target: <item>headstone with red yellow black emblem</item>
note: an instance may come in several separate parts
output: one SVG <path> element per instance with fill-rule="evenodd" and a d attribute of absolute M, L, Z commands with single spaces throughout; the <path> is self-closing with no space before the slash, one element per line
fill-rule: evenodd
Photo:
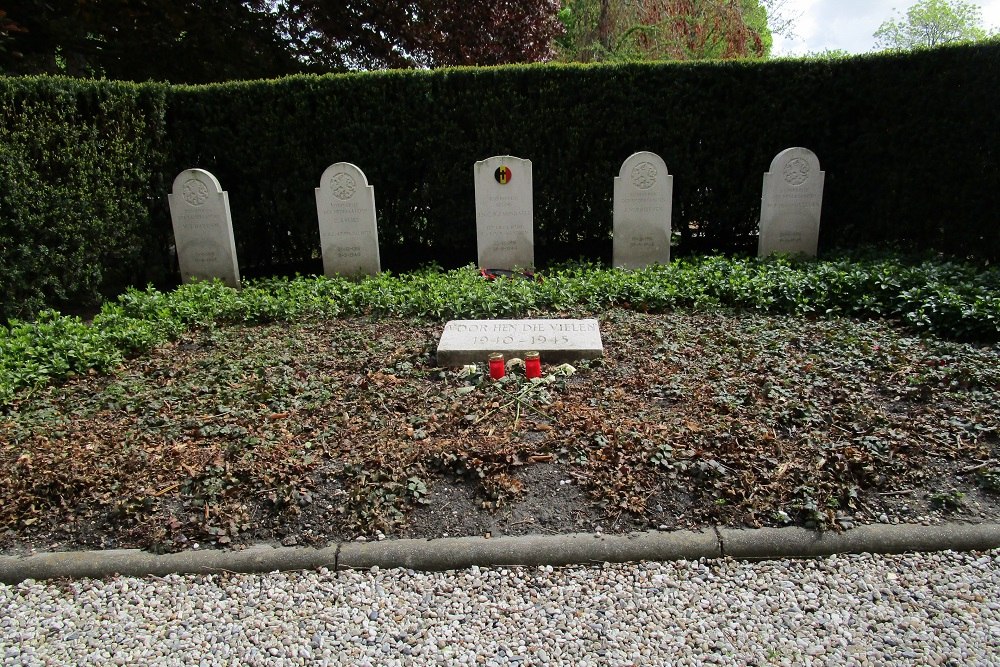
<path fill-rule="evenodd" d="M 664 161 L 656 154 L 649 152 L 638 152 L 626 159 L 614 181 L 613 242 L 613 266 L 632 269 L 642 268 L 652 264 L 669 262 L 670 252 L 673 176 L 669 175 Z"/>
<path fill-rule="evenodd" d="M 475 163 L 474 170 L 476 209 L 478 264 L 482 269 L 520 270 L 534 268 L 533 233 L 532 165 L 530 160 L 509 156 L 496 156 Z"/>

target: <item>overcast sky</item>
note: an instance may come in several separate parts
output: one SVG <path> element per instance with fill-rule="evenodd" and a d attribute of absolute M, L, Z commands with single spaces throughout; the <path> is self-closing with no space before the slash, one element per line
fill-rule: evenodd
<path fill-rule="evenodd" d="M 794 26 L 795 37 L 791 39 L 775 36 L 773 55 L 799 55 L 831 49 L 843 49 L 851 53 L 864 53 L 875 49 L 874 33 L 883 22 L 897 16 L 895 9 L 904 16 L 907 9 L 915 4 L 917 0 L 786 0 L 785 14 L 796 18 Z M 983 23 L 988 30 L 1000 29 L 1000 0 L 983 0 L 974 3 L 982 8 Z"/>

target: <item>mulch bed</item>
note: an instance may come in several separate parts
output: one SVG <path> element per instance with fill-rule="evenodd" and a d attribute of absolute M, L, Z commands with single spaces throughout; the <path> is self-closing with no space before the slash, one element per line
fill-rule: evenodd
<path fill-rule="evenodd" d="M 264 540 L 293 544 L 318 544 L 337 539 L 628 530 L 708 526 L 805 525 L 834 531 L 877 520 L 1000 519 L 1000 349 L 914 337 L 886 323 L 719 313 L 646 314 L 614 309 L 599 315 L 606 358 L 564 369 L 545 364 L 543 380 L 530 382 L 514 369 L 502 382 L 435 366 L 434 350 L 443 325 L 438 322 L 360 318 L 264 326 L 225 326 L 196 332 L 123 365 L 113 376 L 88 376 L 23 397 L 0 415 L 0 550 L 138 547 L 160 550 L 239 545 Z"/>

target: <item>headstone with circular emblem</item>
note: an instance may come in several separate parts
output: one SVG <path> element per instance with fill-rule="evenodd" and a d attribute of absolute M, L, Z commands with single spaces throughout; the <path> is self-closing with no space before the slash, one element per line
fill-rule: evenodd
<path fill-rule="evenodd" d="M 373 185 L 369 185 L 365 174 L 356 165 L 346 162 L 339 162 L 329 166 L 321 176 L 320 187 L 315 189 L 322 255 L 325 275 L 374 275 L 380 272 L 380 258 Z"/>
<path fill-rule="evenodd" d="M 534 267 L 532 164 L 530 160 L 509 156 L 495 156 L 475 163 L 474 168 L 478 262 L 480 268 L 490 270 L 530 270 Z"/>
<path fill-rule="evenodd" d="M 624 161 L 619 174 L 614 180 L 613 237 L 613 266 L 637 270 L 655 263 L 669 263 L 670 250 L 673 176 L 668 174 L 664 161 L 656 154 L 644 151 L 635 153 Z"/>
<path fill-rule="evenodd" d="M 776 253 L 798 254 L 813 256 L 817 255 L 825 173 L 820 168 L 819 160 L 813 152 L 806 148 L 794 147 L 782 151 L 773 159 L 768 173 L 764 174 L 759 232 L 758 255 L 762 257 Z"/>
<path fill-rule="evenodd" d="M 204 280 L 219 279 L 231 287 L 240 288 L 240 278 L 228 196 L 215 176 L 206 170 L 196 168 L 183 171 L 175 178 L 168 198 L 176 249 L 182 282 L 187 283 L 195 279 Z"/>

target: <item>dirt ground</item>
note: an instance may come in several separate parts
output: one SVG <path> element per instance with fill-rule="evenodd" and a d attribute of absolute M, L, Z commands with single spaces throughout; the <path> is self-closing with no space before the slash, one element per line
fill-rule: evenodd
<path fill-rule="evenodd" d="M 0 415 L 0 550 L 9 554 L 34 550 L 137 547 L 163 551 L 256 543 L 323 544 L 337 540 L 673 529 L 709 526 L 803 525 L 824 530 L 844 530 L 865 522 L 1000 521 L 1000 349 L 910 336 L 886 323 L 721 313 L 651 315 L 616 309 L 599 315 L 605 358 L 562 368 L 545 364 L 543 379 L 527 382 L 515 367 L 502 382 L 437 366 L 434 351 L 443 323 L 361 318 L 252 327 L 234 326 L 198 331 L 120 367 L 113 376 L 88 376 L 24 396 Z"/>

